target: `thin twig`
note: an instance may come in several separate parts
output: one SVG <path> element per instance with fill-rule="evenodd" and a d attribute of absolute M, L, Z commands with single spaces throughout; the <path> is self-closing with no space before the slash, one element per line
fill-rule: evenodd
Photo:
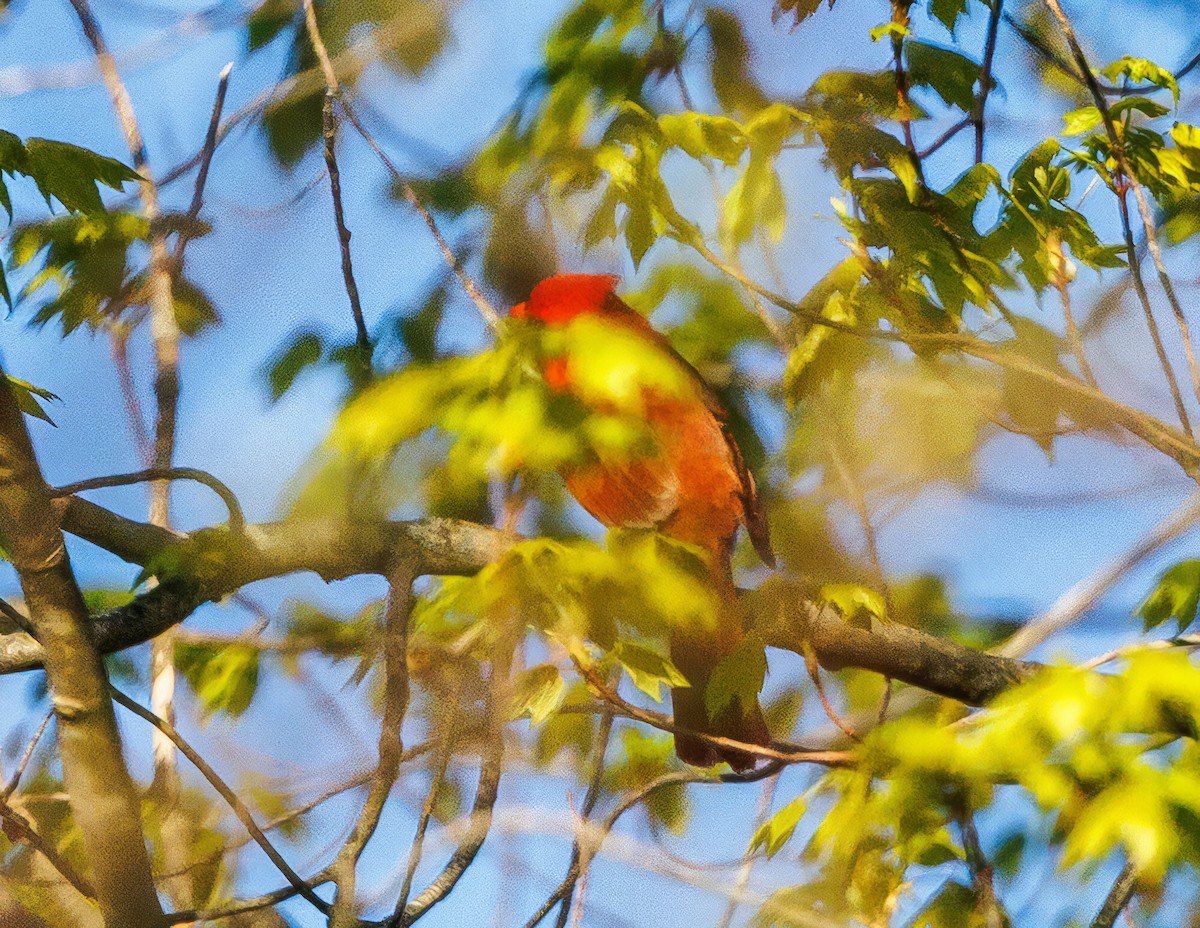
<path fill-rule="evenodd" d="M 29 742 L 24 753 L 8 783 L 0 794 L 0 802 L 5 802 L 11 797 L 18 787 L 21 779 L 33 756 L 36 748 L 40 740 L 54 716 L 54 711 L 52 707 L 47 713 Z"/>
<path fill-rule="evenodd" d="M 1029 375 L 1046 385 L 1054 387 L 1106 411 L 1116 423 L 1144 442 L 1177 462 L 1190 477 L 1200 475 L 1200 449 L 1190 437 L 1168 426 L 1149 413 L 1127 406 L 1073 376 L 1047 368 L 1018 353 L 966 333 L 904 332 L 841 322 L 770 290 L 722 260 L 702 241 L 689 237 L 688 244 L 711 265 L 776 305 L 814 324 L 858 337 L 905 344 L 911 347 L 925 346 L 957 351 L 978 359 Z M 864 273 L 873 274 L 877 272 L 871 259 L 860 255 L 864 263 Z"/>
<path fill-rule="evenodd" d="M 124 325 L 117 325 L 110 330 L 110 340 L 113 362 L 138 456 L 146 467 L 153 466 L 153 443 L 146 429 L 144 414 L 136 389 L 128 355 L 129 329 Z"/>
<path fill-rule="evenodd" d="M 454 730 L 462 688 L 466 676 L 458 675 L 452 694 L 446 701 L 450 708 L 450 716 L 446 721 L 446 733 L 442 747 L 438 754 L 429 790 L 424 801 L 411 847 L 404 879 L 395 909 L 396 913 L 402 913 L 407 905 L 411 892 L 415 874 L 421 859 L 426 834 L 439 793 L 443 785 L 455 744 Z"/>
<path fill-rule="evenodd" d="M 316 18 L 313 0 L 303 0 L 307 32 L 326 84 L 328 95 L 337 97 L 347 118 L 375 153 L 396 182 L 407 202 L 417 211 L 431 232 L 448 266 L 453 269 L 463 287 L 489 326 L 493 329 L 499 328 L 501 317 L 467 274 L 442 235 L 432 214 L 419 198 L 409 182 L 401 174 L 376 141 L 359 120 L 339 81 L 336 69 L 321 36 Z M 327 128 L 326 133 L 326 159 L 330 163 L 331 185 L 337 167 L 328 159 L 330 142 Z M 343 240 L 343 269 L 348 265 L 348 233 Z M 339 221 L 339 236 L 344 225 Z M 335 203 L 341 198 L 335 193 Z"/>
<path fill-rule="evenodd" d="M 92 478 L 53 488 L 48 492 L 52 498 L 68 497 L 89 490 L 125 486 L 154 481 L 189 480 L 203 484 L 214 491 L 221 499 L 228 511 L 230 532 L 235 535 L 243 535 L 245 526 L 244 513 L 236 496 L 230 488 L 215 476 L 197 468 L 168 466 L 150 468 L 132 473 Z"/>
<path fill-rule="evenodd" d="M 358 119 L 348 99 L 343 95 L 341 99 L 343 111 L 352 124 L 378 157 L 398 185 L 406 201 L 421 216 L 437 244 L 448 267 L 452 269 L 466 292 L 487 324 L 493 329 L 499 329 L 501 322 L 500 314 L 485 297 L 463 267 L 461 262 L 451 249 L 440 231 L 432 214 L 419 198 L 411 185 L 398 170 L 370 133 Z"/>
<path fill-rule="evenodd" d="M 172 725 L 110 685 L 109 690 L 113 700 L 152 725 L 171 741 L 180 752 L 191 762 L 222 797 L 270 860 L 289 882 L 294 890 L 321 912 L 328 913 L 330 906 L 317 895 L 309 884 L 291 867 L 265 835 L 254 820 L 253 815 L 237 795 L 204 759 L 178 732 Z"/>
<path fill-rule="evenodd" d="M 974 121 L 973 117 L 968 115 L 955 123 L 926 148 L 918 152 L 918 158 L 922 160 L 939 150 L 963 130 L 973 125 Z"/>
<path fill-rule="evenodd" d="M 337 127 L 333 107 L 335 88 L 327 89 L 323 105 L 323 129 L 324 153 L 333 201 L 335 223 L 340 246 L 341 262 L 344 283 L 356 329 L 356 344 L 360 357 L 360 377 L 365 380 L 371 369 L 373 348 L 365 321 L 359 293 L 353 270 L 350 247 L 351 233 L 345 221 L 340 175 L 336 157 L 336 141 Z M 305 9 L 311 9 L 310 1 Z"/>
<path fill-rule="evenodd" d="M 980 88 L 970 120 L 974 127 L 975 135 L 975 164 L 983 163 L 986 113 L 986 106 L 993 84 L 992 71 L 998 36 L 999 24 L 1002 16 L 1003 0 L 991 0 L 991 10 L 979 79 Z"/>
<path fill-rule="evenodd" d="M 466 831 L 444 868 L 417 897 L 395 912 L 385 923 L 386 928 L 404 928 L 413 924 L 445 899 L 453 890 L 462 876 L 474 861 L 490 832 L 504 765 L 504 730 L 512 695 L 509 674 L 516 642 L 502 640 L 495 645 L 491 676 L 491 691 L 487 705 L 489 733 L 480 758 L 479 777 Z"/>
<path fill-rule="evenodd" d="M 1142 186 L 1128 159 L 1123 138 L 1118 131 L 1102 87 L 1094 74 L 1070 22 L 1058 0 L 1044 0 L 1046 6 L 1058 21 L 1084 80 L 1100 113 L 1119 171 L 1134 194 L 1146 236 L 1146 240 L 1162 286 L 1173 311 L 1183 344 L 1195 395 L 1200 403 L 1200 371 L 1190 333 L 1190 329 L 1161 255 L 1155 222 Z M 1124 186 L 1119 176 L 1115 182 L 1130 270 L 1151 327 L 1157 353 L 1171 384 L 1173 396 L 1185 431 L 1192 432 L 1178 386 L 1157 333 L 1137 256 Z"/>
<path fill-rule="evenodd" d="M 593 752 L 592 771 L 579 818 L 581 829 L 587 826 L 600 794 L 606 756 L 613 725 L 613 713 L 609 710 L 601 716 Z M 576 873 L 576 879 L 563 895 L 556 928 L 564 927 L 572 907 L 572 899 L 576 884 L 579 884 L 580 899 L 576 911 L 576 921 L 581 918 L 582 912 L 583 883 L 591 857 L 583 858 L 583 845 L 581 837 L 577 834 L 572 850 L 567 873 Z"/>
<path fill-rule="evenodd" d="M 841 442 L 831 428 L 822 429 L 825 435 L 827 448 L 845 492 L 854 509 L 863 533 L 875 584 L 884 598 L 885 608 L 885 619 L 894 621 L 896 613 L 891 591 L 881 559 L 877 537 L 864 490 L 841 449 Z"/>
<path fill-rule="evenodd" d="M 738 907 L 746 892 L 757 855 L 748 851 L 742 856 L 733 891 L 730 895 L 725 909 L 714 928 L 730 928 Z M 769 816 L 779 781 L 776 777 L 764 782 L 759 796 L 753 821 L 753 833 L 766 822 Z"/>
<path fill-rule="evenodd" d="M 186 246 L 194 234 L 194 229 L 203 205 L 204 190 L 216 147 L 221 116 L 234 62 L 229 62 L 218 75 L 218 86 L 209 124 L 200 154 L 199 168 L 193 190 L 193 194 L 185 222 L 180 229 L 176 240 L 173 258 L 173 264 L 178 274 L 181 267 Z"/>
<path fill-rule="evenodd" d="M 407 663 L 409 623 L 414 597 L 412 586 L 415 575 L 414 566 L 403 561 L 396 564 L 389 577 L 389 595 L 384 617 L 383 644 L 384 686 L 383 709 L 378 746 L 379 759 L 367 796 L 354 827 L 331 867 L 337 890 L 330 916 L 330 928 L 348 928 L 358 923 L 354 907 L 357 864 L 368 842 L 374 834 L 399 773 L 403 752 L 402 729 L 410 698 L 410 688 Z"/>
<path fill-rule="evenodd" d="M 1019 657 L 1027 654 L 1040 643 L 1072 624 L 1098 603 L 1103 595 L 1117 582 L 1152 554 L 1189 531 L 1200 522 L 1200 496 L 1193 496 L 1155 527 L 1127 552 L 1068 590 L 1047 610 L 1027 623 L 1004 643 L 989 653 L 1009 657 Z"/>
<path fill-rule="evenodd" d="M 983 920 L 980 928 L 1004 928 L 1008 923 L 1001 908 L 995 892 L 992 866 L 983 853 L 972 813 L 968 810 L 963 810 L 958 820 L 962 836 L 965 856 L 977 900 L 975 913 L 982 914 Z"/>
<path fill-rule="evenodd" d="M 1127 863 L 1121 871 L 1113 885 L 1102 907 L 1091 924 L 1091 928 L 1112 928 L 1116 920 L 1132 899 L 1138 878 L 1137 871 L 1132 863 Z"/>
<path fill-rule="evenodd" d="M 1077 325 L 1072 311 L 1069 287 L 1074 277 L 1074 270 L 1062 249 L 1061 235 L 1055 230 L 1051 230 L 1046 237 L 1046 247 L 1050 264 L 1050 281 L 1060 296 L 1068 342 L 1079 366 L 1085 380 L 1091 387 L 1098 389 L 1098 383 L 1084 351 L 1081 333 Z"/>
<path fill-rule="evenodd" d="M 17 628 L 33 636 L 37 636 L 33 627 L 30 619 L 18 610 L 4 598 L 0 597 L 0 614 L 11 621 Z"/>
<path fill-rule="evenodd" d="M 861 737 L 856 730 L 840 717 L 829 700 L 820 677 L 820 668 L 815 652 L 811 646 L 806 642 L 803 649 L 806 668 L 813 683 L 826 716 L 848 737 L 855 742 L 861 742 Z"/>
<path fill-rule="evenodd" d="M 893 32 L 891 39 L 898 111 L 905 144 L 912 156 L 918 180 L 924 185 L 925 181 L 922 162 L 915 141 L 912 126 L 912 111 L 909 95 L 908 77 L 903 62 L 903 37 Z M 909 23 L 908 10 L 913 0 L 892 0 L 892 23 L 901 28 L 906 29 Z"/>
<path fill-rule="evenodd" d="M 185 910 L 169 913 L 166 920 L 170 924 L 179 924 L 206 923 L 274 906 L 301 893 L 293 884 L 252 898 L 236 899 L 227 901 L 203 910 Z M 326 869 L 318 873 L 302 884 L 307 887 L 314 887 L 331 881 L 330 870 Z"/>
<path fill-rule="evenodd" d="M 19 840 L 43 856 L 60 875 L 77 891 L 87 899 L 94 902 L 96 898 L 95 891 L 89 882 L 81 876 L 51 843 L 38 834 L 25 818 L 7 803 L 6 799 L 0 799 L 0 819 L 3 823 L 4 831 L 12 836 L 14 841 Z"/>
<path fill-rule="evenodd" d="M 724 782 L 724 778 L 714 778 L 707 775 L 682 771 L 664 774 L 626 795 L 608 815 L 597 825 L 592 827 L 589 841 L 592 857 L 597 854 L 605 839 L 625 813 L 642 802 L 651 794 L 662 788 L 674 785 L 703 784 L 716 784 Z M 569 887 L 573 886 L 578 874 L 570 873 L 525 924 L 523 928 L 535 928 L 560 902 Z M 775 768 L 768 775 L 774 776 L 782 768 Z"/>
<path fill-rule="evenodd" d="M 609 686 L 594 669 L 589 667 L 572 655 L 574 665 L 584 679 L 602 700 L 627 717 L 663 731 L 697 738 L 716 747 L 740 751 L 774 761 L 780 761 L 786 764 L 803 763 L 813 763 L 830 766 L 844 766 L 853 761 L 853 754 L 845 751 L 783 751 L 773 748 L 700 732 L 677 725 L 668 717 L 642 709 L 628 702 Z"/>

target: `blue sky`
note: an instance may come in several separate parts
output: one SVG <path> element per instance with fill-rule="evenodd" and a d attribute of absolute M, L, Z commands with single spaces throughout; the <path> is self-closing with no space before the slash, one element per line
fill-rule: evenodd
<path fill-rule="evenodd" d="M 252 520 L 276 516 L 287 481 L 327 432 L 341 389 L 332 374 L 311 374 L 278 405 L 269 405 L 259 372 L 264 359 L 296 328 L 318 322 L 351 333 L 325 184 L 290 204 L 323 167 L 314 151 L 289 176 L 272 167 L 260 134 L 241 130 L 218 150 L 208 187 L 206 216 L 217 223 L 214 234 L 189 246 L 188 267 L 222 313 L 223 325 L 184 346 L 179 462 L 212 471 L 234 488 Z M 1139 452 L 1066 439 L 1051 461 L 1029 441 L 1002 437 L 984 452 L 984 484 L 1042 495 L 1104 487 L 1151 486 L 1111 501 L 1051 508 L 1011 506 L 947 491 L 929 494 L 880 532 L 883 560 L 897 574 L 933 569 L 950 577 L 956 601 L 969 609 L 1031 615 L 1130 545 L 1187 497 L 1188 481 Z M 469 0 L 455 7 L 452 44 L 418 83 L 372 68 L 362 85 L 374 108 L 405 133 L 452 158 L 486 138 L 537 61 L 544 37 L 565 3 Z M 172 23 L 194 4 L 151 0 L 95 0 L 96 11 L 123 68 L 155 170 L 160 173 L 199 148 L 220 67 L 236 59 L 226 112 L 233 112 L 276 79 L 283 65 L 281 49 L 271 48 L 246 61 L 236 28 L 182 35 Z M 0 322 L 0 348 L 9 371 L 61 395 L 56 430 L 34 423 L 34 439 L 49 479 L 55 483 L 137 468 L 105 339 L 28 329 L 28 309 Z M 67 140 L 122 158 L 126 153 L 105 93 L 94 77 L 68 89 L 14 91 L 63 65 L 84 66 L 91 59 L 66 0 L 15 0 L 0 24 L 0 126 L 17 134 Z M 369 322 L 418 293 L 442 266 L 420 219 L 386 197 L 386 174 L 363 144 L 348 138 L 340 155 L 358 282 Z M 864 25 L 882 18 L 878 2 L 843 0 L 798 30 L 758 17 L 750 32 L 765 85 L 782 95 L 795 95 L 830 67 L 884 63 L 885 51 L 863 40 Z M 188 730 L 216 761 L 251 767 L 243 748 L 260 754 L 266 773 L 290 779 L 298 794 L 332 768 L 356 769 L 369 762 L 375 736 L 368 724 L 315 745 L 304 717 L 281 729 L 274 713 L 256 706 L 232 729 Z M 1093 42 L 1099 59 L 1145 54 L 1172 68 L 1195 51 L 1187 3 L 1070 4 L 1080 32 Z M 530 910 L 565 865 L 563 845 L 532 836 L 514 840 L 510 849 L 533 874 L 506 870 L 505 842 L 496 840 L 454 898 L 429 919 L 437 925 L 474 924 L 483 898 L 503 896 L 512 922 Z M 610 924 L 602 908 L 633 912 L 633 924 L 686 925 L 702 913 L 712 921 L 722 904 L 713 894 L 614 863 L 601 863 L 593 879 L 591 925 Z M 1062 105 L 1018 77 L 1022 67 L 1014 34 L 1002 31 L 989 157 L 1004 171 L 1037 139 L 1058 132 Z M 1106 335 L 1099 356 L 1128 372 L 1121 389 L 1152 408 L 1168 410 L 1143 329 L 1133 317 Z M 801 295 L 841 254 L 829 223 L 799 218 L 780 247 L 789 291 Z M 736 856 L 745 846 L 756 787 L 739 787 L 736 796 L 696 797 L 712 860 Z M 794 217 L 828 216 L 835 183 L 804 150 L 786 165 L 789 206 Z M 1144 595 L 1156 571 L 1196 549 L 1195 532 L 1132 573 L 1106 600 L 1105 625 L 1134 632 L 1128 612 Z M 310 576 L 262 585 L 253 592 L 269 604 L 287 595 L 310 597 L 347 612 L 382 589 L 368 580 L 325 586 Z M 563 821 L 562 781 L 517 776 L 504 797 L 510 808 L 544 806 Z M 71 548 L 84 585 L 126 585 L 133 571 L 82 545 Z M 177 520 L 185 528 L 218 521 L 222 510 L 202 489 L 183 485 L 175 493 Z M 325 808 L 297 860 L 337 839 L 351 803 Z M 228 630 L 248 620 L 235 608 L 210 606 L 191 624 Z M 968 142 L 965 136 L 930 160 L 931 177 L 948 181 Z M 144 493 L 134 488 L 95 497 L 131 515 L 144 512 Z M 459 294 L 455 340 L 477 341 L 482 329 Z M 394 871 L 396 855 L 371 856 L 363 880 L 365 891 Z M 1089 211 L 1110 241 L 1116 236 L 1115 211 L 1097 193 Z M 1176 256 L 1185 298 L 1196 298 L 1194 250 Z M 406 823 L 385 819 L 378 841 L 407 849 Z M 29 682 L 0 677 L 0 703 L 21 704 Z M 981 43 L 983 17 L 977 5 L 959 35 L 970 49 Z M 357 725 L 363 693 L 342 691 L 333 676 L 327 682 Z M 613 250 L 587 263 L 637 279 Z M 277 883 L 258 860 L 247 868 L 246 889 Z M 167 190 L 167 204 L 181 209 L 191 196 L 190 179 Z M 296 697 L 296 686 L 271 683 L 261 703 Z M 43 206 L 27 186 L 17 216 L 37 217 Z M 1106 649 L 1082 635 L 1047 651 Z M 139 340 L 133 358 L 145 387 L 149 353 Z M 145 62 L 130 61 L 125 53 L 151 42 L 156 50 Z M 779 795 L 788 796 L 807 773 L 786 776 Z M 0 572 L 0 594 L 16 590 L 12 572 Z M 298 903 L 289 908 L 301 925 L 316 924 Z M 1057 305 L 1046 300 L 1045 320 L 1057 326 Z M 0 718 L 0 737 L 24 720 Z M 127 729 L 130 744 L 144 743 L 145 731 Z M 401 167 L 419 167 L 394 145 Z M 1079 290 L 1097 293 L 1085 273 Z M 1197 93 L 1184 91 L 1193 113 Z M 921 126 L 926 143 L 937 131 Z"/>

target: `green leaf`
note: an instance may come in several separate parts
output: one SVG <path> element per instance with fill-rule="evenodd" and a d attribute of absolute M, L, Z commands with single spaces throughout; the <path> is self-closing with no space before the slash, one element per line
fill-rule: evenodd
<path fill-rule="evenodd" d="M 958 20 L 967 10 L 969 0 L 931 0 L 929 7 L 930 15 L 941 22 L 953 36 L 955 32 Z M 998 0 L 991 0 L 991 2 L 998 2 Z"/>
<path fill-rule="evenodd" d="M 43 407 L 43 402 L 61 402 L 60 398 L 50 391 L 40 388 L 20 379 L 7 375 L 8 384 L 14 395 L 20 410 L 25 414 L 46 422 L 53 426 L 56 425 Z"/>
<path fill-rule="evenodd" d="M 909 68 L 909 79 L 914 85 L 930 87 L 949 105 L 956 106 L 966 112 L 973 111 L 975 100 L 974 87 L 979 79 L 981 67 L 977 62 L 955 50 L 919 40 L 911 40 L 904 45 Z"/>
<path fill-rule="evenodd" d="M 1200 603 L 1200 560 L 1188 560 L 1175 565 L 1167 570 L 1160 578 L 1155 588 L 1148 597 L 1138 608 L 1137 612 L 1143 619 L 1147 630 L 1157 627 L 1172 618 L 1176 619 L 1181 634 L 1194 623 Z"/>
<path fill-rule="evenodd" d="M 528 716 L 532 725 L 536 727 L 541 725 L 554 714 L 562 703 L 566 692 L 566 685 L 558 668 L 550 664 L 541 664 L 524 671 L 517 679 L 514 689 L 511 717 L 515 719 Z"/>
<path fill-rule="evenodd" d="M 312 331 L 304 331 L 296 334 L 269 365 L 265 371 L 272 402 L 278 401 L 292 386 L 299 375 L 306 369 L 319 363 L 323 359 L 325 347 L 322 334 Z"/>
<path fill-rule="evenodd" d="M 747 138 L 741 127 L 731 118 L 688 112 L 662 115 L 658 120 L 664 139 L 668 145 L 680 148 L 693 158 L 713 157 L 729 165 L 736 164 L 747 148 Z"/>
<path fill-rule="evenodd" d="M 872 41 L 877 42 L 884 37 L 899 39 L 904 39 L 910 34 L 909 29 L 903 24 L 893 20 L 874 27 L 870 30 L 869 34 Z"/>
<path fill-rule="evenodd" d="M 259 671 L 259 650 L 248 646 L 225 644 L 218 647 L 179 641 L 175 648 L 175 662 L 199 700 L 206 716 L 221 712 L 236 717 L 248 708 L 257 690 Z"/>
<path fill-rule="evenodd" d="M 18 173 L 29 174 L 28 156 L 25 146 L 19 137 L 10 132 L 0 130 L 0 172 L 12 175 Z"/>
<path fill-rule="evenodd" d="M 746 709 L 757 704 L 757 697 L 763 685 L 767 670 L 766 656 L 762 642 L 749 635 L 733 652 L 721 660 L 713 671 L 704 689 L 705 709 L 710 718 L 716 718 L 733 702 Z"/>
<path fill-rule="evenodd" d="M 627 640 L 619 640 L 612 650 L 612 654 L 629 676 L 636 687 L 657 701 L 662 702 L 661 688 L 664 683 L 669 687 L 688 687 L 690 683 L 669 658 L 649 648 Z"/>
<path fill-rule="evenodd" d="M 864 614 L 877 619 L 883 619 L 886 610 L 884 599 L 880 593 L 857 584 L 841 583 L 824 585 L 820 591 L 820 598 L 824 601 L 832 604 L 849 620 L 854 620 Z"/>
<path fill-rule="evenodd" d="M 795 18 L 795 24 L 798 25 L 818 10 L 821 5 L 821 0 L 777 0 L 779 10 L 772 15 L 779 16 L 786 14 L 792 14 Z M 831 10 L 837 0 L 828 0 L 827 7 Z"/>
<path fill-rule="evenodd" d="M 1131 111 L 1139 112 L 1151 119 L 1162 117 L 1170 112 L 1169 108 L 1149 98 L 1142 96 L 1133 95 L 1122 98 L 1110 106 L 1110 112 L 1114 120 L 1120 118 L 1124 114 Z"/>
<path fill-rule="evenodd" d="M 765 229 L 774 241 L 778 242 L 782 235 L 786 221 L 786 203 L 781 180 L 777 172 L 767 159 L 752 155 L 748 167 L 726 195 L 724 208 L 727 236 L 736 246 L 749 242 L 760 227 Z"/>
<path fill-rule="evenodd" d="M 911 923 L 912 928 L 961 928 L 965 925 L 975 925 L 969 919 L 976 906 L 976 896 L 973 890 L 959 883 L 951 881 L 945 884 L 929 906 L 919 913 Z"/>
<path fill-rule="evenodd" d="M 1102 121 L 1102 116 L 1099 109 L 1093 105 L 1089 105 L 1065 114 L 1063 118 L 1064 126 L 1061 134 L 1070 137 L 1084 134 L 1096 128 Z"/>
<path fill-rule="evenodd" d="M 703 13 L 712 49 L 710 74 L 712 86 L 721 110 L 733 114 L 752 113 L 764 107 L 768 99 L 753 74 L 750 48 L 746 40 L 741 22 L 733 12 L 717 7 L 707 6 Z"/>
<path fill-rule="evenodd" d="M 1175 103 L 1178 104 L 1180 92 L 1177 81 L 1171 72 L 1148 60 L 1124 56 L 1104 68 L 1101 74 L 1113 82 L 1123 78 L 1134 84 L 1148 84 L 1170 90 Z"/>
<path fill-rule="evenodd" d="M 751 840 L 748 853 L 752 853 L 762 847 L 769 860 L 785 846 L 792 837 L 807 808 L 807 802 L 805 796 L 800 796 L 790 802 L 777 812 L 757 829 Z"/>
<path fill-rule="evenodd" d="M 125 182 L 140 179 L 136 172 L 118 161 L 72 144 L 37 138 L 31 138 L 26 141 L 28 172 L 49 204 L 52 197 L 59 200 L 68 210 L 90 214 L 104 213 L 105 209 L 98 190 L 97 182 L 119 191 Z"/>

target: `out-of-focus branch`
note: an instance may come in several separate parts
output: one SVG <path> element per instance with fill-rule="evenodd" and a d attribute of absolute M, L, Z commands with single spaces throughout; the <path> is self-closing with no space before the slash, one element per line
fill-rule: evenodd
<path fill-rule="evenodd" d="M 26 819 L 4 799 L 0 799 L 0 826 L 14 843 L 23 843 L 44 857 L 49 864 L 82 896 L 92 902 L 96 902 L 96 893 L 90 883 L 80 875 L 52 844 L 42 837 Z"/>
<path fill-rule="evenodd" d="M 355 905 L 356 866 L 375 830 L 399 773 L 403 751 L 402 730 L 410 695 L 407 661 L 409 620 L 414 599 L 412 584 L 416 577 L 412 563 L 401 559 L 389 574 L 390 592 L 386 609 L 383 646 L 384 691 L 382 720 L 378 745 L 379 759 L 365 802 L 354 827 L 330 868 L 337 888 L 334 904 L 330 913 L 330 928 L 353 928 L 358 922 Z"/>
<path fill-rule="evenodd" d="M 91 869 L 92 883 L 107 928 L 156 928 L 165 922 L 154 884 L 142 828 L 139 796 L 124 762 L 119 731 L 108 694 L 105 669 L 90 634 L 87 610 L 73 573 L 61 531 L 20 410 L 6 379 L 0 370 L 0 538 L 18 574 L 47 675 L 52 705 L 58 718 L 57 735 L 64 778 L 72 811 Z"/>
<path fill-rule="evenodd" d="M 587 838 L 590 856 L 596 855 L 605 839 L 625 813 L 638 805 L 654 792 L 669 786 L 706 783 L 715 784 L 723 781 L 704 774 L 680 771 L 665 774 L 626 795 L 599 824 L 589 826 Z M 525 924 L 523 928 L 535 928 L 560 902 L 579 876 L 578 866 L 566 875 L 559 886 Z"/>
<path fill-rule="evenodd" d="M 395 910 L 398 914 L 403 912 L 410 897 L 414 879 L 423 851 L 426 834 L 453 754 L 457 734 L 454 730 L 459 709 L 459 701 L 464 680 L 460 675 L 452 688 L 453 692 L 449 699 L 443 700 L 447 714 L 445 721 L 446 732 L 433 769 L 428 792 L 423 804 L 409 853 L 409 857 Z"/>
<path fill-rule="evenodd" d="M 1091 924 L 1091 928 L 1112 928 L 1117 919 L 1132 899 L 1137 881 L 1137 872 L 1132 864 L 1128 862 L 1122 870 L 1113 885 L 1102 907 Z"/>
<path fill-rule="evenodd" d="M 477 856 L 490 832 L 504 764 L 504 732 L 511 703 L 511 683 L 509 677 L 515 641 L 510 638 L 495 644 L 491 672 L 491 690 L 488 700 L 488 734 L 481 754 L 479 775 L 475 795 L 465 833 L 444 868 L 419 895 L 381 924 L 379 928 L 404 928 L 413 924 L 447 898 Z"/>
<path fill-rule="evenodd" d="M 186 226 L 180 233 L 178 260 L 173 262 L 167 246 L 167 232 L 163 225 L 157 182 L 148 160 L 144 139 L 129 93 L 87 0 L 70 0 L 93 52 L 136 169 L 141 179 L 139 193 L 143 215 L 150 225 L 148 266 L 146 272 L 150 338 L 153 350 L 155 418 L 153 434 L 152 467 L 162 469 L 172 466 L 176 445 L 180 387 L 179 363 L 181 335 L 175 309 L 174 274 L 189 232 Z M 152 739 L 156 783 L 162 787 L 165 808 L 163 824 L 167 856 L 171 859 L 186 841 L 187 822 L 177 813 L 174 801 L 178 792 L 176 757 L 170 742 L 155 730 Z M 174 719 L 175 668 L 173 662 L 174 649 L 168 633 L 152 645 L 150 659 L 151 707 L 168 722 Z M 162 480 L 151 483 L 150 522 L 166 528 L 170 523 L 170 483 Z M 202 188 L 216 143 L 216 129 L 212 124 L 205 142 L 193 203 L 197 214 L 202 200 Z M 171 894 L 183 903 L 189 902 L 186 886 L 173 887 Z M 218 109 L 224 102 L 224 79 L 217 96 Z M 219 126 L 219 112 L 212 120 Z"/>
<path fill-rule="evenodd" d="M 688 237 L 687 242 L 711 265 L 733 279 L 758 293 L 769 301 L 814 324 L 857 337 L 903 344 L 916 348 L 952 351 L 1030 376 L 1062 398 L 1085 404 L 1148 445 L 1175 460 L 1189 477 L 1200 478 L 1200 448 L 1191 437 L 1167 425 L 1153 415 L 1120 402 L 1077 378 L 1046 367 L 1017 352 L 966 333 L 916 332 L 876 328 L 838 321 L 763 286 L 723 260 L 702 241 Z M 875 265 L 864 255 L 860 255 L 866 274 L 875 273 Z"/>
<path fill-rule="evenodd" d="M 602 714 L 593 752 L 592 770 L 584 800 L 579 816 L 581 830 L 587 827 L 600 795 L 606 755 L 613 726 L 613 713 L 609 711 Z M 584 860 L 582 839 L 578 835 L 574 841 L 567 874 L 576 873 L 575 879 L 563 894 L 555 928 L 564 928 L 571 910 L 575 886 L 579 885 L 579 897 L 576 901 L 577 909 L 576 922 L 581 918 L 584 883 L 590 858 Z"/>
<path fill-rule="evenodd" d="M 1021 657 L 1045 640 L 1077 621 L 1100 601 L 1101 597 L 1117 582 L 1151 555 L 1200 523 L 1200 497 L 1194 496 L 1171 514 L 1128 551 L 1068 590 L 1046 611 L 1028 622 L 1005 642 L 993 650 L 995 654 L 1010 658 Z"/>

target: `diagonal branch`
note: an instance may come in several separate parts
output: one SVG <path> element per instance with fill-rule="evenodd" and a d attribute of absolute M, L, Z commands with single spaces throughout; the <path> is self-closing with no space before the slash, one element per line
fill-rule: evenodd
<path fill-rule="evenodd" d="M 325 912 L 329 907 L 292 868 L 266 837 L 254 820 L 251 812 L 228 785 L 204 759 L 179 733 L 170 723 L 151 712 L 111 685 L 109 689 L 112 699 L 153 726 L 174 744 L 216 790 L 230 807 L 262 850 L 290 883 L 294 889 L 320 911 Z"/>
<path fill-rule="evenodd" d="M 1135 867 L 1129 862 L 1120 872 L 1100 910 L 1091 924 L 1091 928 L 1112 928 L 1117 919 L 1132 899 L 1137 883 L 1138 875 Z"/>
<path fill-rule="evenodd" d="M 49 864 L 82 896 L 92 902 L 96 902 L 96 892 L 88 881 L 82 877 L 51 843 L 41 836 L 25 818 L 4 799 L 0 799 L 0 829 L 15 842 L 21 842 L 44 857 Z"/>

